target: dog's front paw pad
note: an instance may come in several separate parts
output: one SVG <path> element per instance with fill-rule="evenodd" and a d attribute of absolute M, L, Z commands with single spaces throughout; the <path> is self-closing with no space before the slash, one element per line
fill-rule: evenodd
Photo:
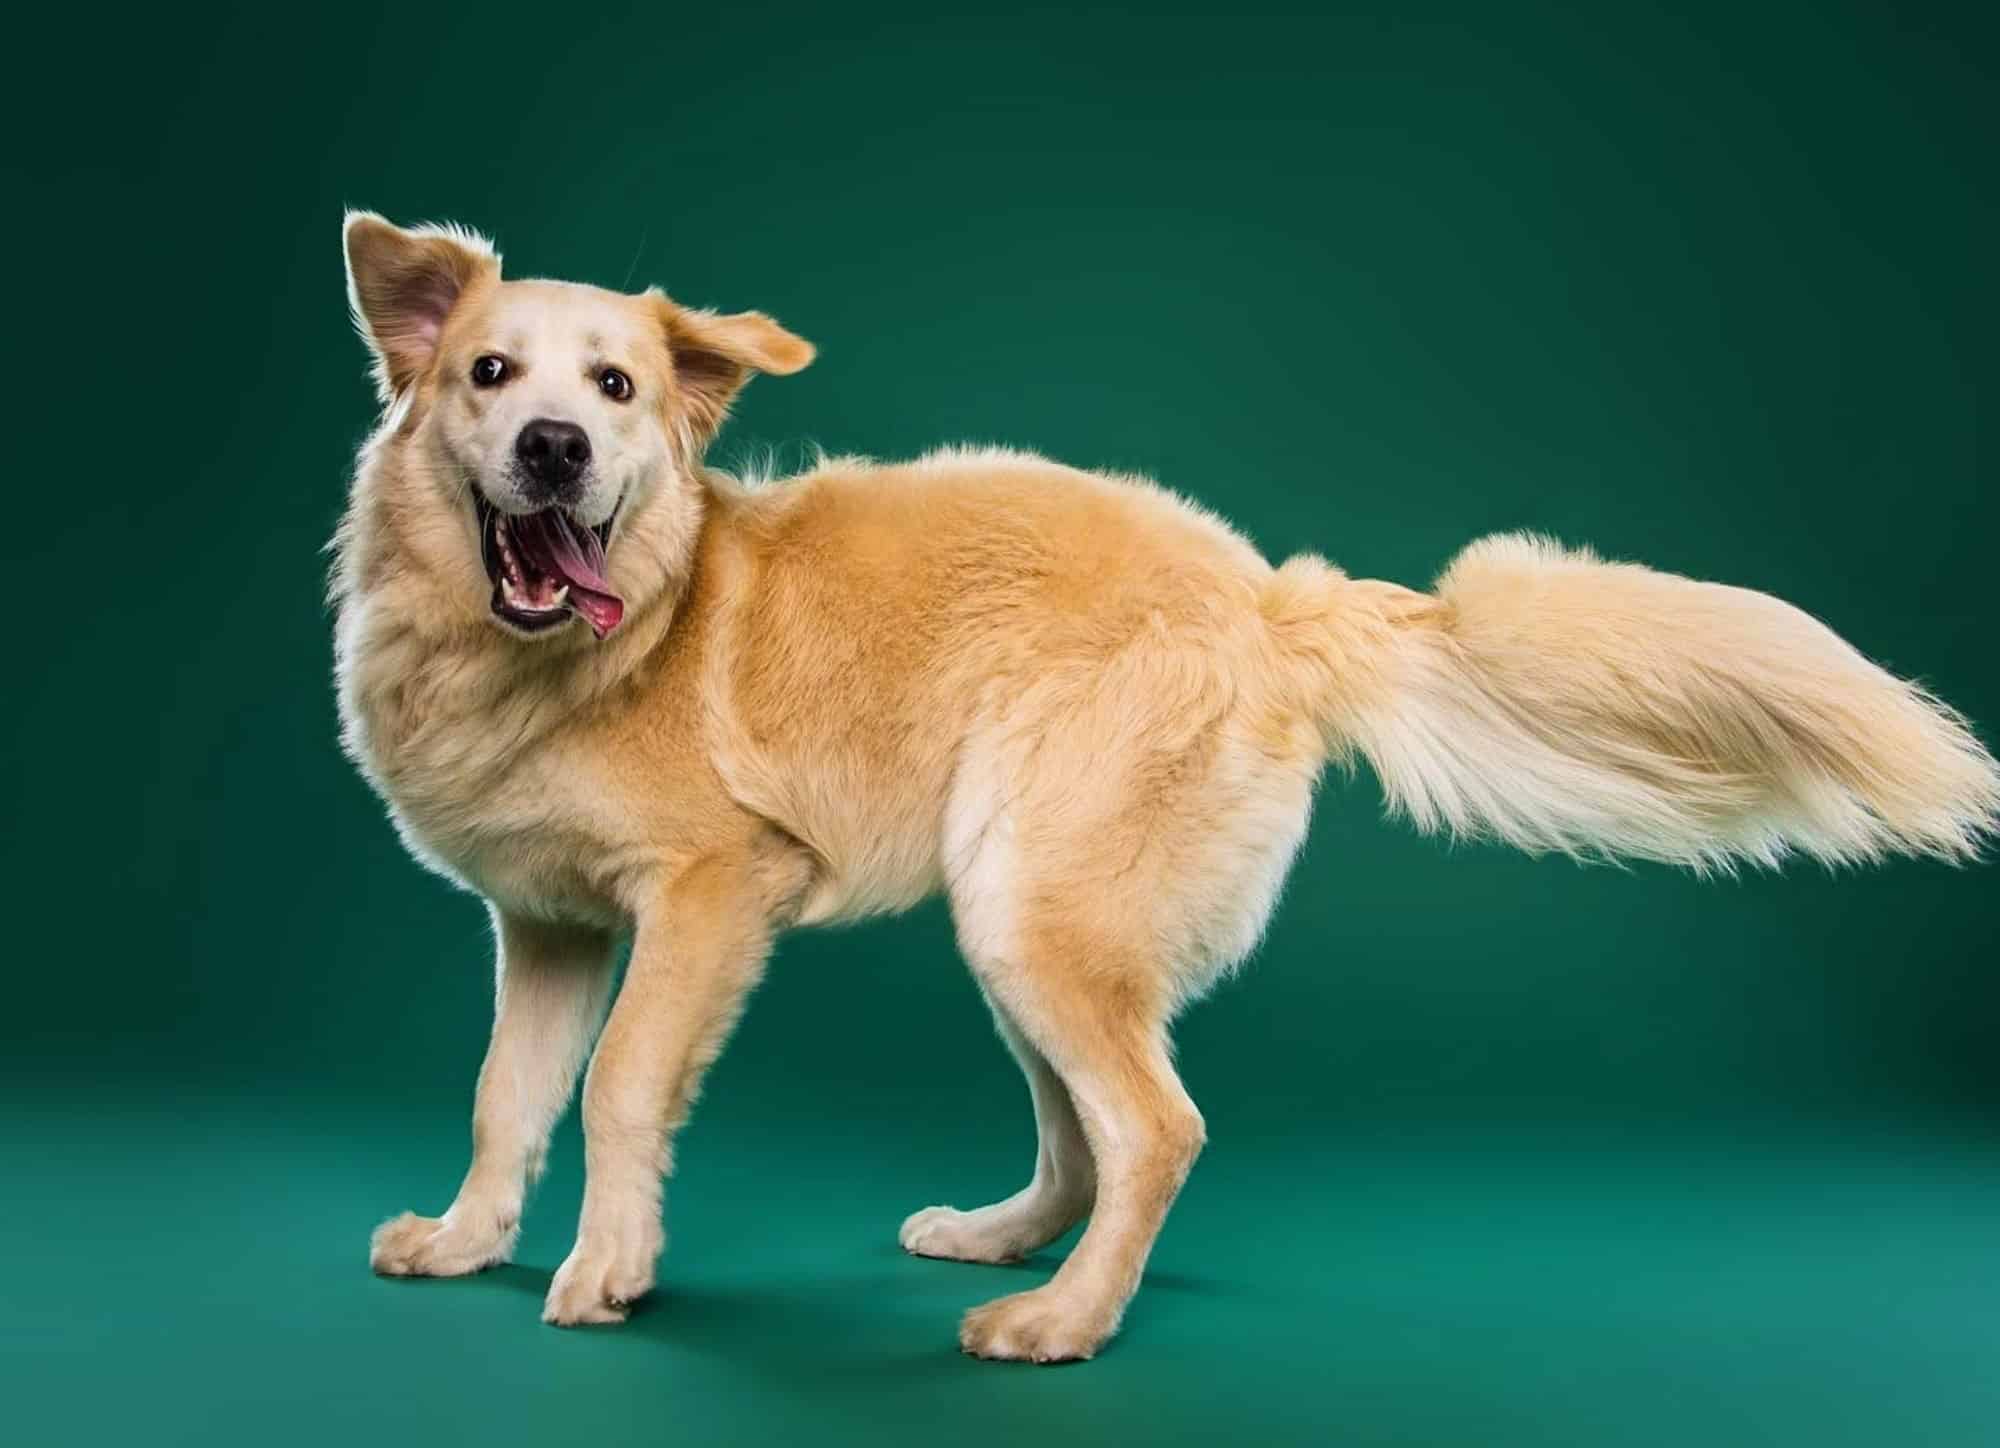
<path fill-rule="evenodd" d="M 960 1344 L 963 1351 L 980 1358 L 1051 1363 L 1087 1359 L 1094 1355 L 1115 1329 L 1116 1322 L 1079 1304 L 1054 1288 L 1046 1287 L 1002 1298 L 970 1310 L 961 1323 Z"/>
<path fill-rule="evenodd" d="M 619 1324 L 625 1322 L 633 1305 L 651 1289 L 651 1272 L 619 1265 L 610 1258 L 584 1254 L 579 1248 L 564 1262 L 552 1282 L 541 1317 L 545 1323 L 560 1326 Z"/>
<path fill-rule="evenodd" d="M 374 1231 L 370 1244 L 370 1268 L 379 1275 L 448 1277 L 472 1274 L 505 1259 L 511 1247 L 511 1234 L 499 1228 L 473 1230 L 448 1218 L 435 1220 L 406 1212 L 385 1222 Z"/>

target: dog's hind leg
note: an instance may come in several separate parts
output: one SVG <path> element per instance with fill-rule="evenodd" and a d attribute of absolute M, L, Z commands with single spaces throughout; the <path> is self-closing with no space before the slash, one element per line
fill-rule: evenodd
<path fill-rule="evenodd" d="M 541 1169 L 551 1129 L 567 1102 L 603 1009 L 613 972 L 614 944 L 608 935 L 594 930 L 554 926 L 513 917 L 496 910 L 497 980 L 495 1025 L 478 1084 L 473 1122 L 474 1158 L 455 1201 L 441 1219 L 405 1213 L 381 1225 L 371 1239 L 370 1262 L 376 1273 L 393 1276 L 458 1276 L 507 1260 L 515 1240 L 526 1189 Z"/>
<path fill-rule="evenodd" d="M 944 1205 L 915 1212 L 902 1226 L 899 1239 L 906 1250 L 919 1256 L 988 1263 L 1015 1261 L 1059 1238 L 1087 1213 L 1094 1193 L 1095 1169 L 1069 1091 L 1047 1060 L 997 1003 L 992 1003 L 998 1030 L 1027 1077 L 1038 1130 L 1038 1151 L 1032 1178 L 1025 1188 L 1003 1201 L 964 1212 Z"/>
<path fill-rule="evenodd" d="M 1168 1002 L 1160 997 L 1160 974 L 1141 953 L 1079 921 L 1066 920 L 1023 929 L 1018 955 L 1012 960 L 975 962 L 983 981 L 1066 1086 L 1095 1162 L 1094 1201 L 1088 1228 L 1057 1274 L 1042 1287 L 988 1303 L 969 1312 L 961 1325 L 961 1345 L 976 1356 L 1048 1362 L 1090 1357 L 1115 1332 L 1162 1223 L 1204 1140 L 1203 1122 L 1172 1068 L 1165 1028 Z"/>
<path fill-rule="evenodd" d="M 961 949 L 993 1007 L 1064 1089 L 1092 1163 L 1088 1227 L 1047 1285 L 973 1309 L 961 1324 L 960 1345 L 977 1356 L 1043 1361 L 1089 1358 L 1116 1330 L 1168 1210 L 1204 1141 L 1205 1126 L 1172 1067 L 1167 1029 L 1172 1014 L 1252 945 L 1302 828 L 1320 741 L 1275 729 L 1230 680 L 1201 636 L 1164 648 L 1151 625 L 1104 667 L 1046 674 L 968 745 L 960 764 L 943 840 L 948 888 Z M 1036 1225 L 1054 1227 L 1052 1210 Z"/>

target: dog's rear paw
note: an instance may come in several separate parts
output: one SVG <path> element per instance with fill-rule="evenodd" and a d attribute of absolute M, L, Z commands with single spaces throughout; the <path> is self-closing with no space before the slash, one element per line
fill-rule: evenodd
<path fill-rule="evenodd" d="M 512 1232 L 495 1224 L 470 1226 L 450 1215 L 442 1219 L 425 1218 L 406 1212 L 381 1224 L 370 1237 L 370 1268 L 379 1275 L 445 1277 L 469 1275 L 507 1259 L 512 1247 Z"/>
<path fill-rule="evenodd" d="M 1007 1263 L 1021 1260 L 1061 1237 L 1084 1213 L 1088 1201 L 1077 1194 L 1032 1188 L 1005 1201 L 965 1212 L 946 1206 L 929 1207 L 912 1215 L 903 1223 L 898 1239 L 905 1250 L 919 1256 L 980 1263 Z"/>
<path fill-rule="evenodd" d="M 999 1263 L 1019 1260 L 1028 1251 L 1008 1222 L 993 1220 L 990 1207 L 980 1212 L 965 1212 L 946 1206 L 932 1206 L 912 1214 L 901 1226 L 898 1239 L 904 1250 L 916 1256 L 981 1263 Z"/>

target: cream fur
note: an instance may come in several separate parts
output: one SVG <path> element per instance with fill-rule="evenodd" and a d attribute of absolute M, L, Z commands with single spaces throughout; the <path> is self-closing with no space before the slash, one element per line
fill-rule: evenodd
<path fill-rule="evenodd" d="M 1144 480 L 1082 472 L 1019 453 L 946 451 L 901 466 L 832 459 L 785 483 L 749 489 L 702 467 L 701 451 L 747 376 L 802 367 L 812 350 L 766 318 L 693 312 L 661 297 L 502 281 L 490 248 L 458 231 L 402 232 L 364 214 L 347 225 L 351 293 L 388 397 L 384 423 L 363 449 L 334 554 L 337 666 L 345 742 L 416 855 L 491 903 L 499 945 L 497 1021 L 475 1108 L 475 1159 L 456 1203 L 440 1220 L 401 1216 L 377 1231 L 370 1260 L 381 1273 L 452 1275 L 505 1259 L 545 1142 L 591 1046 L 618 937 L 633 937 L 632 963 L 591 1055 L 584 1095 L 588 1181 L 577 1243 L 547 1296 L 551 1323 L 615 1322 L 652 1283 L 670 1144 L 781 928 L 899 909 L 944 891 L 965 955 L 1031 1088 L 1042 1143 L 1029 1187 L 989 1208 L 917 1212 L 900 1234 L 911 1252 L 993 1262 L 1036 1251 L 1088 1214 L 1085 1235 L 1050 1282 L 969 1313 L 960 1340 L 973 1354 L 1042 1361 L 1091 1356 L 1114 1331 L 1204 1129 L 1171 1066 L 1168 1021 L 1255 947 L 1300 840 L 1325 761 L 1359 751 L 1419 828 L 1490 834 L 1528 849 L 1659 858 L 1706 869 L 1775 861 L 1793 848 L 1839 863 L 1903 851 L 1966 859 L 2000 823 L 2000 773 L 1960 718 L 1784 603 L 1515 536 L 1473 544 L 1428 594 L 1348 577 L 1313 557 L 1274 568 L 1219 520 Z M 641 414 L 607 413 L 593 428 L 620 490 L 607 570 L 628 605 L 624 625 L 600 644 L 576 624 L 524 639 L 491 618 L 470 502 L 492 416 L 462 382 L 470 357 L 520 338 L 546 385 L 538 410 L 566 407 L 561 382 L 610 338 L 638 385 Z"/>

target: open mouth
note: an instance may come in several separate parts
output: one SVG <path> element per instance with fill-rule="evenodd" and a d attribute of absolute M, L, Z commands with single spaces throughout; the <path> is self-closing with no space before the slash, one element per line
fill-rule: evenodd
<path fill-rule="evenodd" d="M 481 558 L 493 586 L 491 609 L 496 616 L 520 631 L 533 633 L 559 626 L 574 614 L 582 617 L 599 640 L 619 626 L 625 605 L 605 576 L 605 558 L 612 519 L 591 527 L 575 522 L 559 506 L 520 516 L 503 513 L 474 488 L 473 492 L 480 533 Z"/>

